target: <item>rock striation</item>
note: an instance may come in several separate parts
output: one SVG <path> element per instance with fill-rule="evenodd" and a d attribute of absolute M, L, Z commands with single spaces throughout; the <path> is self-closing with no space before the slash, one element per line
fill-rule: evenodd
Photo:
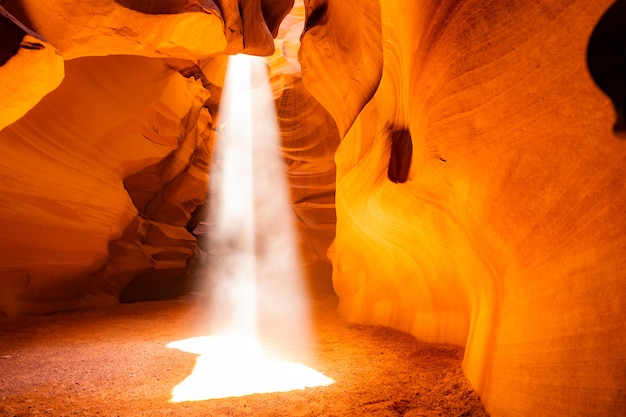
<path fill-rule="evenodd" d="M 626 406 L 623 388 L 626 378 L 626 278 L 623 272 L 626 229 L 623 213 L 626 202 L 624 144 L 612 134 L 613 114 L 610 102 L 593 81 L 586 62 L 587 45 L 597 22 L 612 2 L 559 1 L 501 3 L 496 1 L 363 1 L 358 7 L 310 0 L 311 12 L 302 40 L 303 83 L 335 119 L 343 138 L 335 157 L 337 165 L 336 201 L 337 235 L 329 253 L 333 263 L 333 285 L 340 299 L 340 312 L 352 321 L 393 326 L 428 341 L 465 345 L 464 370 L 492 415 L 616 415 Z M 345 43 L 334 23 L 348 15 L 352 30 Z M 365 55 L 350 52 L 365 50 L 383 59 L 374 65 L 361 65 Z M 347 46 L 340 70 L 330 64 Z M 407 162 L 400 157 L 402 147 L 412 154 Z M 354 34 L 367 27 L 368 37 Z M 350 93 L 358 86 L 361 94 Z"/>
<path fill-rule="evenodd" d="M 53 2 L 44 8 L 32 1 L 5 1 L 0 4 L 1 55 L 0 141 L 4 157 L 0 163 L 0 240 L 1 256 L 0 309 L 2 316 L 49 312 L 85 305 L 104 305 L 124 300 L 149 299 L 175 295 L 189 289 L 185 271 L 197 252 L 197 240 L 192 234 L 192 217 L 205 203 L 211 162 L 216 136 L 212 123 L 217 114 L 227 52 L 270 55 L 275 51 L 272 35 L 293 4 L 293 0 L 275 4 L 248 2 L 240 9 L 237 1 L 138 2 L 109 0 L 94 2 Z"/>
<path fill-rule="evenodd" d="M 321 280 L 328 256 L 332 264 L 332 285 L 340 300 L 339 312 L 351 321 L 395 327 L 425 341 L 465 346 L 464 371 L 492 416 L 619 415 L 626 407 L 626 281 L 625 268 L 626 232 L 626 150 L 617 135 L 623 132 L 623 81 L 617 68 L 624 63 L 620 47 L 607 43 L 619 38 L 624 1 L 563 0 L 505 3 L 494 0 L 363 0 L 356 2 L 317 0 L 54 1 L 42 8 L 35 0 L 0 0 L 0 315 L 8 316 L 171 296 L 189 290 L 188 273 L 198 254 L 198 241 L 192 233 L 205 212 L 217 121 L 227 55 L 241 53 L 267 56 L 282 136 L 282 153 L 302 240 L 303 258 Z"/>

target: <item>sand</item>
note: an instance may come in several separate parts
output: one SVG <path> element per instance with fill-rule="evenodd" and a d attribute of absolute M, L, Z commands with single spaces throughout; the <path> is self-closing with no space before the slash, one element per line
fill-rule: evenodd
<path fill-rule="evenodd" d="M 205 335 L 201 318 L 203 309 L 201 298 L 188 297 L 175 300 L 123 304 L 103 309 L 83 309 L 40 316 L 31 316 L 0 321 L 0 416 L 171 416 L 487 416 L 478 396 L 472 389 L 461 370 L 462 347 L 422 343 L 410 336 L 385 327 L 350 324 L 336 314 L 337 300 L 333 294 L 317 295 L 312 304 L 315 318 L 315 342 L 302 353 L 301 347 L 287 346 L 283 349 L 289 360 L 295 360 L 333 380 L 331 385 L 296 390 L 199 401 L 172 402 L 172 390 L 191 374 L 199 355 L 167 347 L 172 342 Z M 281 348 L 272 347 L 272 353 L 280 352 Z"/>

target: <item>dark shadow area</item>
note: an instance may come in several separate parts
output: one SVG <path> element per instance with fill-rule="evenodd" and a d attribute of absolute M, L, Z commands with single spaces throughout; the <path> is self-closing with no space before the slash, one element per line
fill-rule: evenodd
<path fill-rule="evenodd" d="M 4 65 L 11 58 L 18 53 L 23 38 L 26 32 L 7 17 L 0 14 L 0 66 Z"/>
<path fill-rule="evenodd" d="M 319 25 L 323 25 L 327 22 L 328 18 L 327 13 L 328 9 L 328 5 L 326 1 L 322 1 L 307 13 L 307 17 L 305 23 L 305 27 L 303 31 L 303 35 L 307 31 L 314 27 Z"/>
<path fill-rule="evenodd" d="M 280 25 L 284 19 L 291 11 L 294 4 L 294 0 L 261 0 L 261 4 L 262 14 L 268 28 L 269 28 L 270 32 L 274 38 L 277 36 Z"/>
<path fill-rule="evenodd" d="M 37 28 L 33 24 L 21 0 L 0 0 L 0 8 L 4 8 L 12 17 L 18 21 L 27 28 L 37 33 Z"/>
<path fill-rule="evenodd" d="M 205 0 L 149 0 L 145 1 L 129 0 L 114 0 L 116 3 L 125 8 L 136 11 L 141 13 L 154 15 L 161 14 L 175 14 L 187 12 L 198 12 L 210 10 L 215 8 L 213 2 Z"/>
<path fill-rule="evenodd" d="M 390 158 L 388 168 L 388 176 L 389 180 L 395 183 L 403 183 L 407 181 L 412 159 L 412 140 L 410 132 L 407 128 L 402 127 L 400 128 L 393 126 L 388 128 L 389 138 L 391 149 Z"/>
<path fill-rule="evenodd" d="M 601 18 L 593 31 L 588 44 L 587 57 L 588 68 L 596 84 L 611 100 L 615 109 L 616 119 L 613 129 L 614 133 L 622 139 L 626 139 L 626 122 L 624 113 L 626 105 L 626 0 L 617 0 L 605 13 Z"/>
<path fill-rule="evenodd" d="M 188 267 L 186 271 L 181 271 L 180 269 L 166 270 L 152 270 L 136 275 L 120 295 L 120 302 L 125 303 L 129 303 L 143 301 L 153 301 L 174 299 L 188 294 L 201 284 L 198 283 L 199 278 L 195 273 L 197 259 L 193 258 L 188 261 Z"/>

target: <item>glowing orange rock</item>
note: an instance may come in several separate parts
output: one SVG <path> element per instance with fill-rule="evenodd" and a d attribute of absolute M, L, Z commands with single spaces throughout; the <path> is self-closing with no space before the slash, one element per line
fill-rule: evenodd
<path fill-rule="evenodd" d="M 373 95 L 377 88 L 381 77 L 383 60 L 382 51 L 382 39 L 380 29 L 380 6 L 377 1 L 349 2 L 337 2 L 322 0 L 304 1 L 307 12 L 306 26 L 302 36 L 302 48 L 300 54 L 300 60 L 303 70 L 303 82 L 312 95 L 324 106 L 334 119 L 341 136 L 345 134 L 362 108 Z"/>
<path fill-rule="evenodd" d="M 202 106 L 208 95 L 198 80 L 184 78 L 169 69 L 161 62 L 140 57 L 122 56 L 113 58 L 86 58 L 66 62 L 66 78 L 59 88 L 49 94 L 23 118 L 0 132 L 4 157 L 0 165 L 2 180 L 0 241 L 3 248 L 0 269 L 11 278 L 0 283 L 4 299 L 0 303 L 7 314 L 32 311 L 49 311 L 83 304 L 115 301 L 119 293 L 136 273 L 150 269 L 184 269 L 186 260 L 193 252 L 195 239 L 185 229 L 186 222 L 174 219 L 187 216 L 203 200 L 207 178 L 208 151 L 212 135 L 209 112 Z M 164 219 L 159 209 L 145 210 L 136 197 L 133 201 L 124 187 L 124 181 L 160 162 L 160 185 L 150 200 L 162 200 L 161 209 L 169 214 L 172 220 Z M 144 232 L 133 232 L 130 228 L 138 215 Z M 118 250 L 115 241 L 120 239 L 136 249 Z M 196 181 L 194 191 L 187 191 L 188 183 Z M 132 241 L 125 240 L 131 231 L 136 237 Z M 192 153 L 196 157 L 191 167 L 189 161 Z"/>
<path fill-rule="evenodd" d="M 86 56 L 100 56 L 118 54 L 195 59 L 222 51 L 226 46 L 226 40 L 223 29 L 223 21 L 218 8 L 214 5 L 210 7 L 200 6 L 200 2 L 191 1 L 181 8 L 179 2 L 150 2 L 151 6 L 143 5 L 134 9 L 128 6 L 140 6 L 142 2 L 131 2 L 122 0 L 51 2 L 44 7 L 35 0 L 22 0 L 18 6 L 23 10 L 32 28 L 43 36 L 49 42 L 54 45 L 65 60 Z M 213 2 L 202 2 L 210 6 Z"/>
<path fill-rule="evenodd" d="M 58 86 L 64 75 L 64 66 L 62 58 L 58 55 L 54 47 L 22 24 L 0 5 L 0 32 L 2 36 L 0 43 L 0 96 L 0 130 L 21 117 L 37 103 L 44 96 Z"/>
<path fill-rule="evenodd" d="M 625 148 L 611 133 L 612 110 L 609 102 L 592 81 L 586 67 L 585 52 L 594 25 L 611 2 L 553 1 L 513 6 L 495 2 L 450 0 L 446 1 L 360 1 L 360 11 L 380 8 L 381 18 L 366 27 L 371 40 L 380 34 L 382 41 L 382 78 L 371 100 L 364 94 L 359 106 L 354 95 L 345 101 L 336 94 L 371 85 L 376 67 L 360 66 L 361 55 L 341 46 L 342 36 L 329 36 L 340 16 L 354 13 L 348 5 L 310 1 L 311 28 L 304 34 L 301 55 L 304 82 L 336 120 L 341 133 L 355 111 L 359 113 L 337 151 L 337 237 L 329 253 L 334 265 L 333 283 L 340 300 L 340 312 L 350 320 L 394 326 L 425 340 L 466 345 L 464 370 L 492 415 L 617 415 L 626 407 L 623 385 L 626 380 L 626 280 L 623 270 L 626 230 Z M 409 129 L 412 142 L 412 159 L 407 183 L 395 184 L 388 178 L 392 142 L 388 125 Z"/>
<path fill-rule="evenodd" d="M 281 86 L 277 110 L 285 134 L 283 150 L 294 190 L 295 209 L 302 221 L 310 253 L 321 253 L 332 238 L 336 203 L 336 239 L 328 252 L 334 266 L 333 285 L 340 298 L 340 312 L 351 320 L 393 326 L 428 341 L 465 345 L 464 370 L 492 415 L 619 415 L 626 406 L 623 386 L 626 379 L 626 282 L 624 276 L 626 150 L 611 132 L 614 110 L 592 80 L 585 63 L 588 40 L 597 21 L 613 1 L 557 0 L 539 2 L 367 0 L 352 2 L 309 0 L 302 4 L 308 17 L 300 51 L 293 31 L 275 44 L 283 51 L 273 56 L 274 86 Z M 213 140 L 210 109 L 217 105 L 224 60 L 218 53 L 272 54 L 272 36 L 290 1 L 248 1 L 242 15 L 235 0 L 174 2 L 53 2 L 45 8 L 26 0 L 22 16 L 5 4 L 14 17 L 3 17 L 1 28 L 19 29 L 18 20 L 29 16 L 32 33 L 6 42 L 8 60 L 0 68 L 0 130 L 0 311 L 6 314 L 50 311 L 82 305 L 116 302 L 121 292 L 152 274 L 163 276 L 182 270 L 196 243 L 184 226 L 202 200 Z M 18 48 L 18 42 L 42 43 L 44 49 Z"/>
<path fill-rule="evenodd" d="M 293 2 L 284 1 L 271 5 L 253 0 L 241 11 L 235 1 L 139 2 L 122 0 L 53 2 L 44 7 L 29 0 L 18 3 L 8 2 L 2 12 L 0 32 L 10 34 L 1 44 L 0 85 L 4 93 L 0 101 L 0 141 L 5 158 L 0 163 L 0 247 L 4 248 L 0 258 L 0 312 L 10 315 L 116 302 L 124 289 L 141 281 L 144 290 L 159 287 L 158 279 L 173 280 L 180 278 L 196 248 L 196 240 L 186 228 L 195 209 L 204 203 L 213 146 L 212 117 L 208 109 L 216 109 L 224 63 L 215 53 L 273 53 L 272 33 Z M 264 15 L 269 17 L 272 28 L 264 25 Z"/>

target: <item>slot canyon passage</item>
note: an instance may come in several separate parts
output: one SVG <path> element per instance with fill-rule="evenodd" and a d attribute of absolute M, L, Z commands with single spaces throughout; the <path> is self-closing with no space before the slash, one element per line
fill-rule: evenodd
<path fill-rule="evenodd" d="M 68 415 L 467 416 L 619 416 L 626 408 L 626 153 L 624 118 L 626 1 L 605 0 L 170 0 L 148 1 L 118 0 L 0 0 L 0 416 Z M 257 356 L 238 345 L 210 351 L 207 322 L 214 316 L 216 274 L 206 273 L 226 259 L 215 255 L 215 190 L 221 145 L 229 142 L 228 128 L 248 126 L 252 139 L 262 134 L 254 125 L 224 117 L 228 64 L 235 55 L 265 59 L 268 77 L 249 77 L 251 89 L 268 84 L 277 127 L 280 173 L 257 161 L 251 180 L 287 178 L 285 196 L 291 215 L 250 220 L 257 232 L 252 245 L 270 258 L 294 258 L 302 268 L 305 313 L 298 330 L 311 328 L 310 343 L 272 335 L 298 314 L 278 314 L 263 341 L 265 350 L 323 382 L 307 388 L 211 399 L 174 401 L 173 394 L 199 365 L 246 365 L 213 383 L 223 389 L 227 379 L 268 381 L 287 367 L 263 368 L 250 361 Z M 279 201 L 280 187 L 268 185 L 251 195 L 235 183 L 225 188 L 244 196 L 254 211 L 270 211 L 256 197 Z M 254 302 L 279 307 L 296 297 L 278 281 Z M 296 234 L 291 250 L 270 251 L 275 232 L 293 223 Z M 248 292 L 231 293 L 227 305 L 248 306 Z M 245 219 L 225 223 L 237 238 Z M 246 373 L 251 367 L 268 371 L 257 378 Z M 249 172 L 245 161 L 234 171 Z M 291 274 L 275 273 L 280 278 L 293 281 Z M 192 339 L 203 346 L 184 345 Z"/>

